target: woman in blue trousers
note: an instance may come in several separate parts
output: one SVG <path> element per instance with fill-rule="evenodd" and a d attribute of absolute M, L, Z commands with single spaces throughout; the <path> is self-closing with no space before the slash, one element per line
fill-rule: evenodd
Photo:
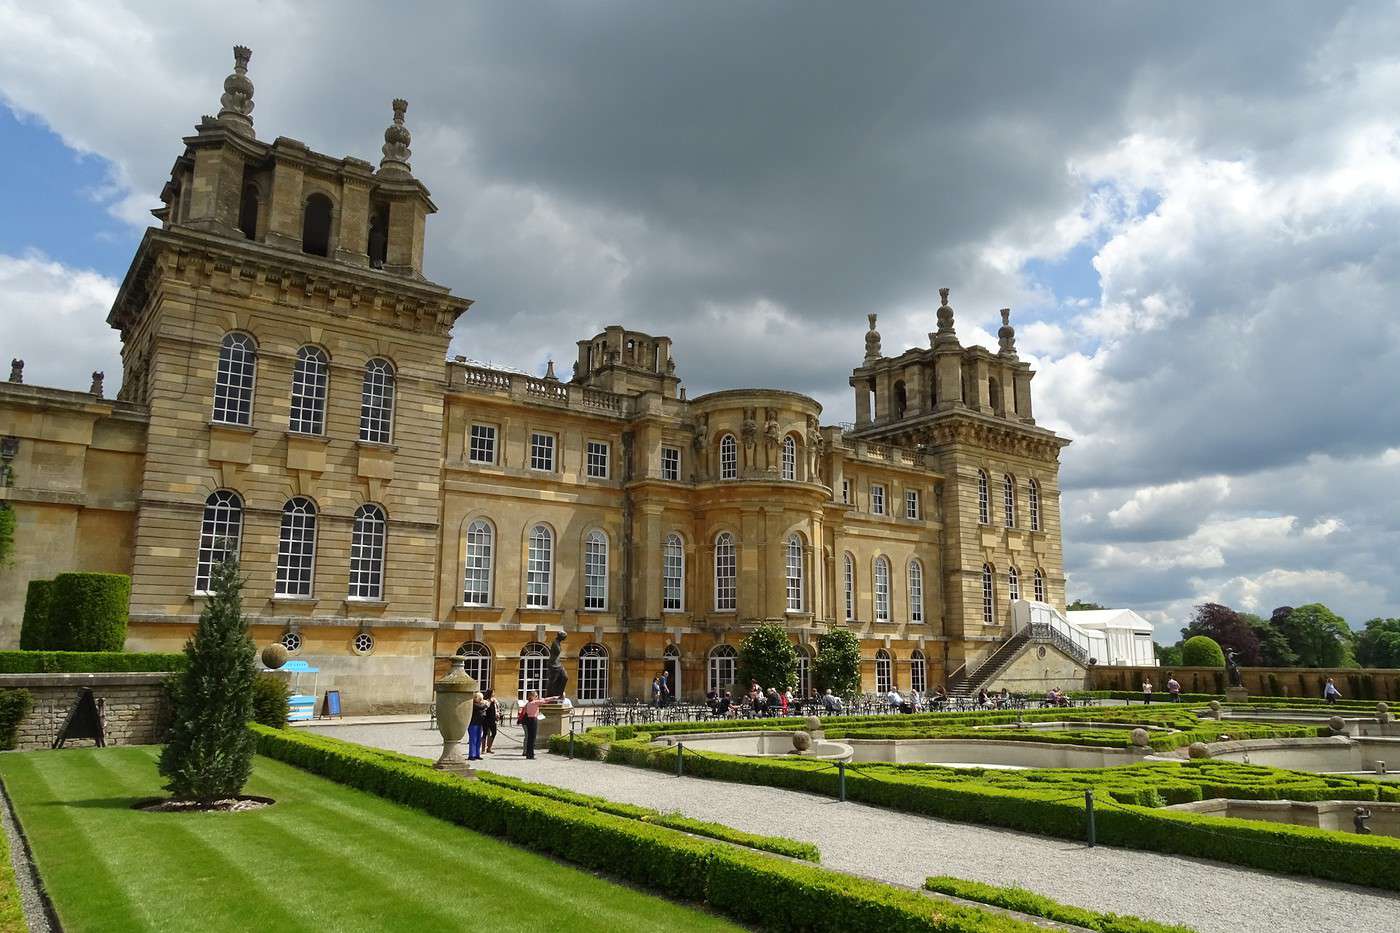
<path fill-rule="evenodd" d="M 468 731 L 469 747 L 468 760 L 481 760 L 483 729 L 487 706 L 482 694 L 478 692 L 474 694 Z"/>

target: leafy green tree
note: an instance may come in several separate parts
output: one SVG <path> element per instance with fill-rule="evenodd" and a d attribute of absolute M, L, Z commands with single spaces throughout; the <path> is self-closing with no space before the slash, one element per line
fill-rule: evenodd
<path fill-rule="evenodd" d="M 178 799 L 206 803 L 237 796 L 250 776 L 255 740 L 246 726 L 253 713 L 254 665 L 255 651 L 241 607 L 241 580 L 236 559 L 229 557 L 213 568 L 209 597 L 193 636 L 186 644 L 187 668 L 172 681 L 174 715 L 169 737 L 160 757 L 159 772 L 169 780 L 165 787 Z"/>
<path fill-rule="evenodd" d="M 1066 611 L 1083 611 L 1102 610 L 1107 608 L 1099 604 L 1076 599 L 1075 601 L 1067 605 Z"/>
<path fill-rule="evenodd" d="M 1379 668 L 1400 668 L 1400 618 L 1375 618 L 1368 621 L 1364 630 L 1355 637 L 1355 657 L 1362 667 Z"/>
<path fill-rule="evenodd" d="M 861 675 L 861 659 L 859 639 L 847 629 L 835 629 L 819 637 L 817 657 L 814 668 L 815 685 L 822 690 L 829 689 L 838 696 L 852 696 L 860 691 Z"/>
<path fill-rule="evenodd" d="M 1207 636 L 1199 635 L 1186 639 L 1183 643 L 1181 649 L 1183 666 L 1216 667 L 1225 667 L 1225 661 L 1224 652 L 1216 641 Z"/>
<path fill-rule="evenodd" d="M 1258 665 L 1260 658 L 1260 650 L 1258 636 L 1233 608 L 1217 603 L 1204 603 L 1195 606 L 1192 620 L 1182 632 L 1183 638 L 1189 639 L 1195 636 L 1205 636 L 1215 641 L 1222 649 L 1233 648 L 1237 653 L 1238 662 L 1242 665 Z"/>
<path fill-rule="evenodd" d="M 1259 645 L 1259 665 L 1267 667 L 1291 667 L 1297 665 L 1297 656 L 1290 646 L 1286 637 L 1270 621 L 1251 613 L 1241 613 L 1240 618 L 1253 630 Z"/>
<path fill-rule="evenodd" d="M 755 680 L 765 689 L 772 687 L 780 689 L 795 688 L 797 681 L 797 657 L 796 650 L 783 626 L 775 624 L 763 624 L 758 626 L 743 639 L 738 650 L 738 684 L 742 687 Z"/>
<path fill-rule="evenodd" d="M 1285 607 L 1275 611 L 1271 621 L 1282 633 L 1297 656 L 1298 666 L 1325 668 L 1356 666 L 1352 652 L 1352 633 L 1342 618 L 1320 603 L 1313 603 L 1294 608 Z"/>
<path fill-rule="evenodd" d="M 1154 641 L 1153 645 L 1155 657 L 1163 667 L 1183 666 L 1181 647 L 1180 643 L 1172 645 L 1163 645 Z"/>

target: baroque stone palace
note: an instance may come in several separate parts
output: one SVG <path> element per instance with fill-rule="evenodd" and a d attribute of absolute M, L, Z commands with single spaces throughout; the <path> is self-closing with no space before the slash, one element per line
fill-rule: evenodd
<path fill-rule="evenodd" d="M 670 340 L 614 325 L 578 343 L 572 379 L 523 375 L 446 358 L 453 326 L 472 304 L 422 276 L 426 220 L 437 208 L 411 169 L 405 101 L 395 101 L 379 164 L 319 154 L 293 138 L 256 139 L 247 49 L 238 48 L 217 117 L 204 117 L 184 146 L 107 319 L 122 337 L 123 381 L 114 401 L 103 397 L 100 377 L 88 393 L 25 385 L 21 365 L 0 388 L 0 427 L 12 482 L 3 492 L 18 514 L 17 553 L 0 595 L 5 645 L 16 645 L 27 579 L 80 568 L 132 575 L 130 650 L 179 650 L 200 614 L 212 563 L 233 549 L 248 577 L 244 606 L 259 644 L 280 640 L 319 671 L 317 688 L 338 687 L 352 713 L 426 704 L 436 668 L 460 650 L 479 679 L 509 697 L 540 681 L 552 632 L 566 630 L 570 691 L 583 701 L 648 694 L 652 676 L 667 668 L 677 695 L 694 696 L 732 681 L 736 644 L 759 621 L 785 625 L 803 657 L 803 691 L 820 633 L 843 626 L 861 636 L 865 689 L 929 689 L 966 663 L 969 669 L 1008 638 L 1012 601 L 1033 598 L 1064 608 L 1057 437 L 1032 419 L 1032 369 L 1019 359 L 1005 310 L 998 352 L 959 344 L 946 288 L 929 345 L 886 357 L 871 314 L 862 362 L 854 369 L 855 425 L 821 425 L 819 404 L 796 392 L 745 387 L 687 399 Z"/>

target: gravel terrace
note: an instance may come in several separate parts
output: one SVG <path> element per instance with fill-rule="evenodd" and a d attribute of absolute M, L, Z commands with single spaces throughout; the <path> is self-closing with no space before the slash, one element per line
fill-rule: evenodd
<path fill-rule="evenodd" d="M 629 803 L 716 821 L 747 831 L 785 836 L 817 844 L 825 866 L 916 887 L 929 875 L 943 874 L 995 884 L 1014 884 L 1070 904 L 1187 925 L 1203 933 L 1267 933 L 1344 930 L 1354 933 L 1391 933 L 1400 929 L 1400 895 L 1354 886 L 1269 873 L 1214 862 L 1119 848 L 1097 847 L 1001 829 L 926 818 L 795 791 L 673 776 L 624 766 L 567 759 L 541 751 L 533 762 L 520 755 L 519 730 L 512 727 L 497 740 L 497 753 L 479 763 L 484 769 Z M 423 723 L 321 725 L 305 727 L 339 739 L 435 759 L 442 740 Z"/>

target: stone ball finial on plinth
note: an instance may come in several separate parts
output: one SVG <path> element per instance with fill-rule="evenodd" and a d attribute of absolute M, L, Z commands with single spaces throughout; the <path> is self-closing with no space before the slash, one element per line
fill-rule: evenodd
<path fill-rule="evenodd" d="M 1387 703 L 1383 701 L 1377 703 L 1376 714 L 1377 723 L 1386 724 L 1392 721 L 1393 717 L 1389 711 L 1389 707 Z"/>
<path fill-rule="evenodd" d="M 822 731 L 823 727 L 820 719 L 816 716 L 807 716 L 805 720 L 806 731 L 813 733 Z"/>
<path fill-rule="evenodd" d="M 792 733 L 792 744 L 796 753 L 801 754 L 809 751 L 812 745 L 812 737 L 807 731 L 799 730 Z"/>
<path fill-rule="evenodd" d="M 280 669 L 287 661 L 290 655 L 286 647 L 279 642 L 274 642 L 265 646 L 262 650 L 260 656 L 265 667 L 273 670 Z"/>
<path fill-rule="evenodd" d="M 1342 717 L 1338 716 L 1333 716 L 1328 719 L 1327 725 L 1330 731 L 1334 734 L 1339 734 L 1346 731 L 1346 724 Z"/>
<path fill-rule="evenodd" d="M 1218 719 L 1222 719 L 1222 704 L 1217 700 L 1211 700 L 1208 705 L 1209 709 L 1209 715 L 1213 718 Z"/>
<path fill-rule="evenodd" d="M 1189 757 L 1193 759 L 1203 759 L 1211 757 L 1210 751 L 1205 742 L 1195 742 L 1190 745 L 1188 749 Z"/>
<path fill-rule="evenodd" d="M 1131 735 L 1131 740 L 1134 746 L 1141 748 L 1147 748 L 1150 744 L 1150 736 L 1148 732 L 1145 728 L 1138 727 L 1132 730 Z"/>

